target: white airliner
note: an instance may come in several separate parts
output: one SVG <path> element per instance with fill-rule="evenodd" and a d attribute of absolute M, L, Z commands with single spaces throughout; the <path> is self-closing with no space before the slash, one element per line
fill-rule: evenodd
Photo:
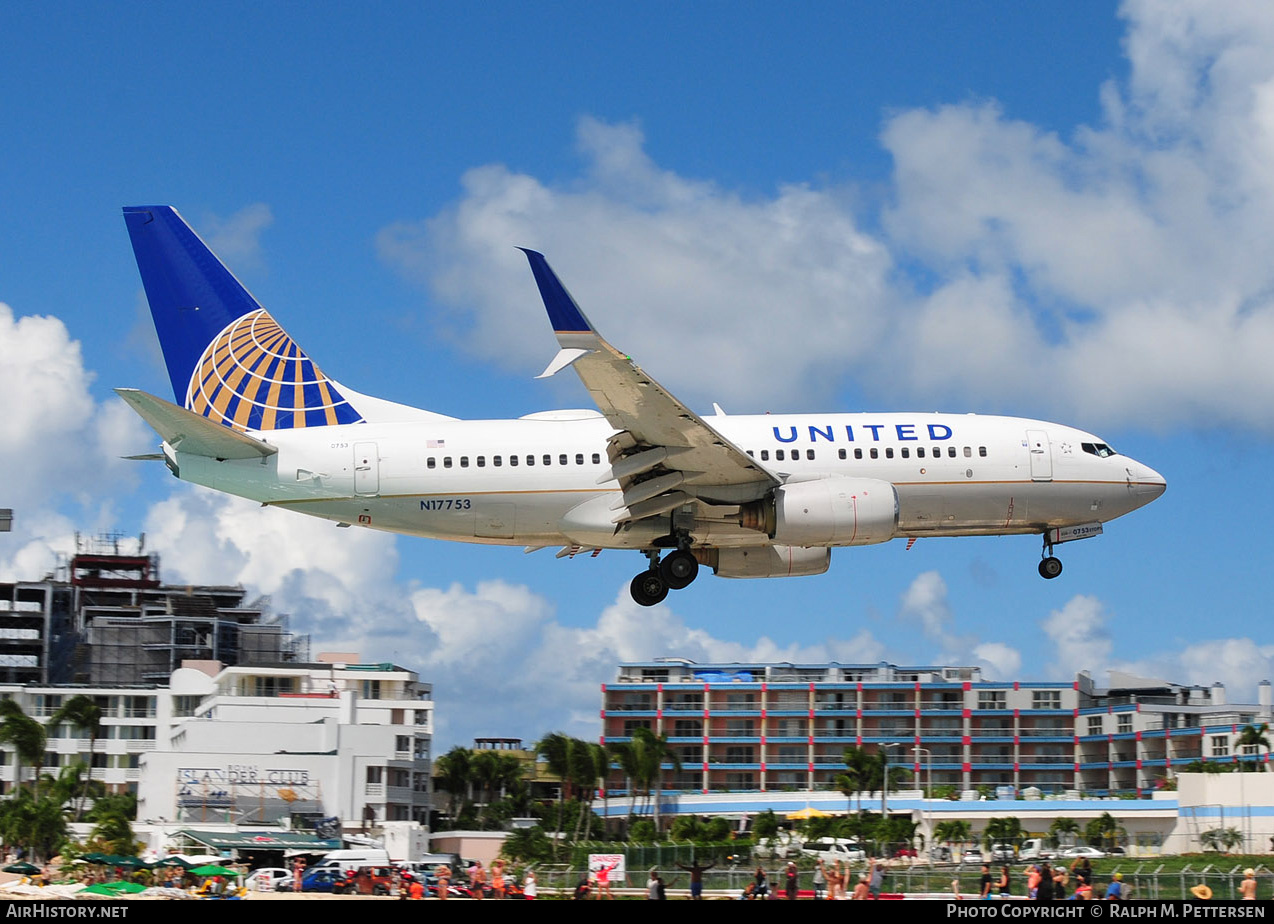
<path fill-rule="evenodd" d="M 1087 432 L 1039 420 L 933 413 L 725 415 L 698 416 L 598 334 L 539 252 L 525 251 L 560 347 L 542 377 L 573 367 L 601 410 L 553 410 L 513 420 L 461 420 L 356 393 L 325 376 L 170 207 L 129 207 L 124 215 L 177 400 L 177 405 L 133 388 L 116 390 L 163 438 L 161 458 L 179 479 L 350 526 L 467 542 L 559 549 L 558 557 L 607 548 L 642 552 L 650 564 L 632 581 L 632 595 L 639 604 L 654 605 L 695 579 L 701 564 L 723 577 L 754 578 L 820 574 L 829 568 L 831 548 L 922 537 L 1039 534 L 1044 539 L 1039 574 L 1054 579 L 1063 570 L 1053 545 L 1099 535 L 1104 523 L 1147 504 L 1166 490 L 1163 477 Z"/>

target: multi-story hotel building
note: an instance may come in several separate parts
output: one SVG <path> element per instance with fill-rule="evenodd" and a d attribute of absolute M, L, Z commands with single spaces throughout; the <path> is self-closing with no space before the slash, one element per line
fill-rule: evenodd
<path fill-rule="evenodd" d="M 916 787 L 954 786 L 960 791 L 985 786 L 1096 793 L 1149 791 L 1184 765 L 1200 760 L 1269 759 L 1252 747 L 1238 755 L 1236 742 L 1243 726 L 1270 721 L 1270 685 L 1262 681 L 1259 704 L 1226 705 L 1224 686 L 1188 686 L 1112 672 L 1109 688 L 1098 688 L 1086 672 L 1069 682 L 987 681 L 977 667 L 820 664 L 702 664 L 671 658 L 621 665 L 617 683 L 603 685 L 603 742 L 625 741 L 639 725 L 666 736 L 681 760 L 682 772 L 666 774 L 664 788 L 683 792 L 805 790 L 833 789 L 847 747 L 889 748 L 890 760 L 912 768 Z M 618 775 L 610 780 L 613 792 L 626 788 Z"/>
<path fill-rule="evenodd" d="M 187 661 L 161 686 L 0 685 L 0 697 L 16 700 L 27 714 L 45 723 L 48 740 L 41 771 L 56 775 L 60 768 L 79 761 L 91 767 L 91 775 L 112 790 L 138 793 L 138 820 L 194 824 L 214 822 L 271 825 L 280 821 L 305 827 L 320 818 L 337 818 L 353 828 L 389 822 L 429 822 L 432 715 L 431 687 L 411 671 L 388 663 L 362 664 L 352 655 L 320 655 L 315 663 L 226 667 L 216 662 Z M 46 722 L 75 694 L 92 697 L 103 713 L 96 739 L 85 730 Z M 11 747 L 0 750 L 0 790 L 11 791 L 18 779 L 33 780 L 37 767 L 16 764 Z"/>

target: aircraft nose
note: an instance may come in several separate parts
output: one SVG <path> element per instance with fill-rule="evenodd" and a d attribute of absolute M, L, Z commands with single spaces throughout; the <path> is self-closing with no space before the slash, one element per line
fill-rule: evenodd
<path fill-rule="evenodd" d="M 1155 470 L 1139 462 L 1135 462 L 1131 471 L 1133 486 L 1133 493 L 1144 497 L 1147 502 L 1155 499 L 1164 493 L 1166 489 L 1166 479 Z"/>

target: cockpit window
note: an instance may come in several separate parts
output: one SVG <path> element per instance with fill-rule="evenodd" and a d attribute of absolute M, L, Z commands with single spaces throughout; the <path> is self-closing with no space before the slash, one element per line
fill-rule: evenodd
<path fill-rule="evenodd" d="M 1081 443 L 1081 449 L 1085 452 L 1103 458 L 1111 457 L 1117 455 L 1116 451 L 1108 445 L 1103 443 Z"/>

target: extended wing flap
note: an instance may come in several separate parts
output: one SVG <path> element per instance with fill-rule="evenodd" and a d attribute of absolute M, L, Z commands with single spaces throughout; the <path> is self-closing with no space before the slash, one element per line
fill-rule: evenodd
<path fill-rule="evenodd" d="M 263 458 L 278 452 L 277 448 L 267 443 L 231 429 L 148 393 L 136 389 L 116 388 L 116 393 L 124 400 L 171 446 L 177 451 L 219 459 L 242 459 Z"/>

